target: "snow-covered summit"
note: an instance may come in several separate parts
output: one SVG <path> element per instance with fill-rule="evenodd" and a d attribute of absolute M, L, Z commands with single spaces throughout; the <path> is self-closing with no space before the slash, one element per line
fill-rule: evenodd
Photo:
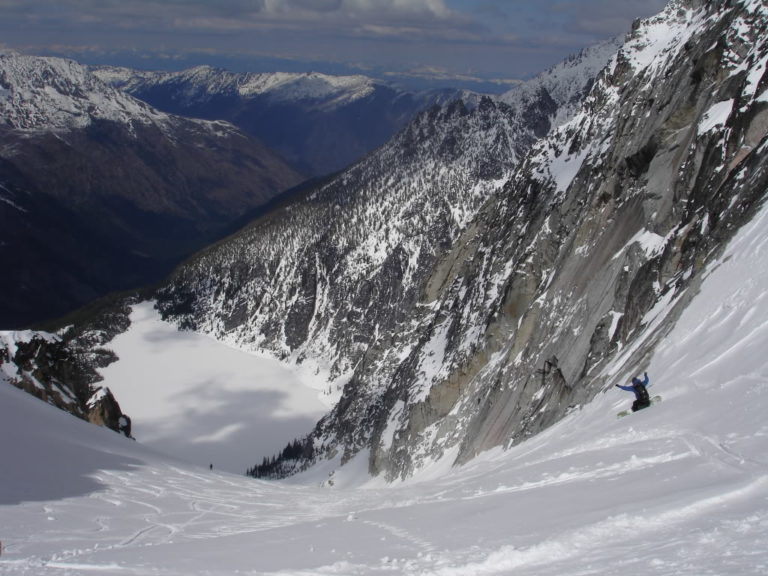
<path fill-rule="evenodd" d="M 350 103 L 370 95 L 378 84 L 372 79 L 362 75 L 336 76 L 313 72 L 305 73 L 236 73 L 209 66 L 199 66 L 176 72 L 150 72 L 111 67 L 98 68 L 93 72 L 105 81 L 130 91 L 140 86 L 145 90 L 152 86 L 179 84 L 190 86 L 184 95 L 191 102 L 201 102 L 215 96 L 236 95 L 245 98 L 264 96 L 280 101 L 289 102 L 323 101 L 327 106 L 337 106 Z"/>
<path fill-rule="evenodd" d="M 616 54 L 622 44 L 621 38 L 617 37 L 586 48 L 545 71 L 532 79 L 517 86 L 500 96 L 500 100 L 514 107 L 519 107 L 539 96 L 543 90 L 559 105 L 552 123 L 557 126 L 569 120 L 575 113 L 585 92 L 590 87 L 591 82 Z"/>
<path fill-rule="evenodd" d="M 747 80 L 739 97 L 742 108 L 746 109 L 754 100 L 768 101 L 765 92 L 766 85 L 763 81 L 768 60 L 768 45 L 765 34 L 765 28 L 768 23 L 768 6 L 762 0 L 738 0 L 705 10 L 696 0 L 672 0 L 662 13 L 638 23 L 618 56 L 619 62 L 628 64 L 638 74 L 643 73 L 648 80 L 645 89 L 650 91 L 653 83 L 675 57 L 690 49 L 690 42 L 717 22 L 734 14 L 733 23 L 709 48 L 706 54 L 709 59 L 719 57 L 728 75 L 723 84 L 737 81 L 740 74 L 747 74 Z M 731 99 L 718 103 L 721 114 L 727 110 L 726 119 L 732 108 L 724 106 L 723 102 L 734 103 Z M 702 62 L 693 73 L 699 77 L 706 63 Z"/>
<path fill-rule="evenodd" d="M 268 93 L 286 100 L 305 100 L 330 99 L 348 102 L 363 98 L 374 91 L 374 80 L 361 75 L 347 76 L 331 76 L 313 72 L 301 74 L 280 73 L 268 74 L 248 74 L 239 87 L 239 93 L 244 96 L 252 94 L 264 94 Z"/>
<path fill-rule="evenodd" d="M 144 124 L 167 122 L 168 116 L 140 101 L 108 85 L 95 76 L 85 67 L 71 60 L 57 58 L 22 55 L 11 51 L 5 51 L 0 54 L 0 114 L 7 125 L 17 130 L 30 131 L 42 130 L 55 131 L 84 128 L 96 120 L 108 120 L 127 124 L 137 121 Z"/>

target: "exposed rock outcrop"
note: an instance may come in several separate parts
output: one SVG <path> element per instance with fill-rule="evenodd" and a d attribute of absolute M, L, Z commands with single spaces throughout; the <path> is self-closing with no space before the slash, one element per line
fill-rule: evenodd
<path fill-rule="evenodd" d="M 110 363 L 116 359 L 112 352 L 98 346 L 97 342 L 105 337 L 104 331 L 99 335 L 82 333 L 79 341 L 70 330 L 65 332 L 65 336 L 39 331 L 0 332 L 0 383 L 13 385 L 49 403 L 82 419 L 130 436 L 130 419 L 123 414 L 117 401 L 108 389 L 96 385 L 102 379 L 95 369 Z M 125 330 L 123 325 L 117 330 Z"/>

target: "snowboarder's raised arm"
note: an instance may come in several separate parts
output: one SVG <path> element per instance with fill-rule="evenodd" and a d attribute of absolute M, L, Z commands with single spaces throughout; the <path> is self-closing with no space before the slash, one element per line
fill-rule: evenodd
<path fill-rule="evenodd" d="M 647 373 L 648 372 L 644 372 L 644 381 L 643 385 L 647 387 L 649 384 L 649 377 Z"/>

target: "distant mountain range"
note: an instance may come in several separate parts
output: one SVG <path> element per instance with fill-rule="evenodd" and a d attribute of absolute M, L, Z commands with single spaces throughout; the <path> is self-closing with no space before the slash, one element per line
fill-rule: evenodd
<path fill-rule="evenodd" d="M 406 91 L 364 76 L 332 76 L 316 73 L 235 73 L 206 66 L 201 66 L 179 72 L 150 72 L 119 68 L 98 68 L 93 72 L 103 80 L 164 111 L 185 116 L 230 122 L 278 152 L 296 169 L 309 176 L 320 176 L 345 168 L 385 142 L 410 121 L 417 112 L 431 105 L 455 99 L 462 92 L 448 89 L 419 92 Z"/>
<path fill-rule="evenodd" d="M 108 292 L 154 282 L 167 273 L 180 258 L 222 236 L 242 216 L 304 179 L 270 150 L 228 123 L 186 119 L 166 114 L 102 82 L 81 65 L 67 60 L 26 56 L 7 51 L 0 54 L 0 198 L 0 255 L 3 265 L 3 297 L 0 303 L 0 327 L 24 326 L 59 315 Z"/>

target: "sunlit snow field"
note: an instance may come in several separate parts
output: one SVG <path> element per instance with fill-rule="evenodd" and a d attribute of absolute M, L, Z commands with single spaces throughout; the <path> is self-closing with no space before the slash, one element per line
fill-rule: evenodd
<path fill-rule="evenodd" d="M 149 301 L 133 307 L 131 328 L 109 344 L 121 360 L 102 370 L 103 384 L 112 390 L 125 413 L 131 417 L 133 434 L 141 443 L 193 463 L 239 473 L 282 450 L 289 441 L 306 435 L 329 407 L 321 391 L 323 382 L 271 358 L 237 350 L 206 336 L 190 332 L 178 332 L 174 326 L 162 321 Z"/>
<path fill-rule="evenodd" d="M 661 404 L 619 420 L 615 414 L 631 402 L 631 395 L 611 388 L 549 430 L 507 451 L 495 450 L 456 470 L 441 464 L 406 483 L 389 486 L 365 480 L 363 459 L 334 476 L 334 487 L 319 487 L 328 475 L 322 467 L 292 483 L 267 483 L 208 469 L 178 462 L 109 431 L 90 426 L 9 386 L 0 387 L 0 433 L 3 440 L 3 462 L 0 468 L 0 574 L 209 575 L 458 575 L 506 574 L 538 576 L 589 575 L 765 575 L 768 571 L 768 244 L 768 209 L 733 240 L 720 264 L 709 271 L 701 291 L 647 367 Z"/>

